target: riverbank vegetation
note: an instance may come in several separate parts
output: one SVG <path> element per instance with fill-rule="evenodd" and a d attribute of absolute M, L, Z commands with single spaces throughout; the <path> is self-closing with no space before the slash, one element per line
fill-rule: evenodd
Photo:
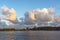
<path fill-rule="evenodd" d="M 27 27 L 23 29 L 21 29 L 9 28 L 0 29 L 0 31 L 42 31 L 40 30 L 47 31 L 60 31 L 60 27 L 49 27 L 51 26 L 47 27 L 46 26 L 42 27 L 36 27 L 36 26 L 32 28 Z"/>

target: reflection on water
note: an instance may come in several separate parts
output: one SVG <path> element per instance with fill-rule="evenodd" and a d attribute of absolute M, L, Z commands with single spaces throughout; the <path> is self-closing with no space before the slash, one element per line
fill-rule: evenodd
<path fill-rule="evenodd" d="M 24 32 L 0 32 L 0 40 L 60 40 L 60 31 L 27 31 L 29 32 L 26 31 Z"/>
<path fill-rule="evenodd" d="M 14 37 L 13 34 L 14 36 L 13 32 L 0 32 L 0 40 L 14 40 Z"/>

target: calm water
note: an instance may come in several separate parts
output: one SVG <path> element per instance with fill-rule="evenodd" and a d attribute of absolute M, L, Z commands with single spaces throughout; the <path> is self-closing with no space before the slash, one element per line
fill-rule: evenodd
<path fill-rule="evenodd" d="M 28 31 L 30 32 L 26 31 L 28 32 L 0 32 L 0 40 L 60 40 L 60 31 Z"/>

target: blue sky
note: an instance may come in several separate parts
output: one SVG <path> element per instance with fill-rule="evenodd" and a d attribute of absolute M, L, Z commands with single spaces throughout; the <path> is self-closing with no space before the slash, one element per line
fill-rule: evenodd
<path fill-rule="evenodd" d="M 0 7 L 4 5 L 5 5 L 10 8 L 14 8 L 16 11 L 17 16 L 18 18 L 23 17 L 25 12 L 35 9 L 40 8 L 51 8 L 49 7 L 55 8 L 55 11 L 56 15 L 60 15 L 60 0 L 0 0 Z"/>

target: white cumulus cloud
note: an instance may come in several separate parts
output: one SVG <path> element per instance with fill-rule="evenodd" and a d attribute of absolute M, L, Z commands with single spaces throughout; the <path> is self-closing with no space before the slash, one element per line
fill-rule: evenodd
<path fill-rule="evenodd" d="M 5 19 L 14 21 L 15 19 L 16 21 L 16 13 L 15 9 L 12 8 L 10 9 L 4 5 L 4 6 L 1 7 L 2 11 L 2 15 L 3 13 L 5 18 L 6 17 Z"/>
<path fill-rule="evenodd" d="M 26 12 L 25 15 L 25 22 L 28 23 L 42 23 L 52 21 L 54 21 L 54 9 L 52 8 L 45 8 L 41 9 L 37 9 L 30 11 Z"/>

